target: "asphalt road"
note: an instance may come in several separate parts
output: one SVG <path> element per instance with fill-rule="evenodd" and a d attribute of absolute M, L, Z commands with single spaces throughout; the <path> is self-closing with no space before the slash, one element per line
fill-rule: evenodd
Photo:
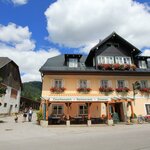
<path fill-rule="evenodd" d="M 12 117 L 5 118 L 0 118 L 2 120 L 6 123 L 0 123 L 0 150 L 150 150 L 150 124 L 134 125 L 117 125 L 110 127 L 106 126 L 84 127 L 61 127 L 55 126 L 47 128 L 43 128 L 35 124 L 35 121 L 22 123 L 22 117 L 19 117 L 19 122 L 15 123 Z"/>

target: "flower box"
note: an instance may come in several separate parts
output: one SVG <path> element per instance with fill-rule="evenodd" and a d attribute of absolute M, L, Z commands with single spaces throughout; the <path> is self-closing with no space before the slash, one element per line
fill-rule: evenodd
<path fill-rule="evenodd" d="M 99 90 L 101 92 L 107 92 L 105 93 L 109 92 L 113 92 L 114 91 L 113 88 L 109 87 L 105 88 L 104 87 L 100 87 Z"/>
<path fill-rule="evenodd" d="M 140 92 L 145 93 L 150 93 L 150 88 L 142 88 L 141 87 Z"/>
<path fill-rule="evenodd" d="M 89 93 L 91 90 L 91 88 L 78 88 L 77 90 L 78 92 Z"/>
<path fill-rule="evenodd" d="M 66 89 L 67 88 L 61 87 L 62 88 L 54 87 L 53 87 L 49 90 L 53 93 L 61 93 L 65 91 Z"/>
<path fill-rule="evenodd" d="M 136 65 L 132 64 L 131 65 L 127 64 L 121 64 L 115 63 L 117 64 L 100 64 L 98 65 L 98 69 L 103 70 L 135 70 L 136 69 Z"/>
<path fill-rule="evenodd" d="M 122 92 L 129 92 L 131 90 L 129 88 L 125 87 L 123 88 L 118 88 L 114 89 L 117 90 L 115 91 L 119 93 Z"/>

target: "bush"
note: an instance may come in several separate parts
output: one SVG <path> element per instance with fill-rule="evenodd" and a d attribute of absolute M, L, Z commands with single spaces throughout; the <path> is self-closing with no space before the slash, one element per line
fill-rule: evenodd
<path fill-rule="evenodd" d="M 42 111 L 38 111 L 37 114 L 37 121 L 43 120 L 43 116 Z"/>

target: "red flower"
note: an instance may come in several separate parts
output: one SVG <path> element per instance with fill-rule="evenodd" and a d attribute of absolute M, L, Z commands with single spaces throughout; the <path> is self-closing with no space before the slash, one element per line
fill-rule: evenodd
<path fill-rule="evenodd" d="M 129 88 L 125 87 L 123 88 L 117 88 L 115 89 L 117 93 L 118 92 L 129 92 L 131 90 Z"/>
<path fill-rule="evenodd" d="M 53 93 L 56 92 L 57 93 L 61 93 L 65 91 L 67 89 L 63 87 L 57 88 L 59 87 L 53 87 L 49 90 Z"/>
<path fill-rule="evenodd" d="M 113 92 L 114 91 L 113 88 L 109 87 L 105 88 L 104 87 L 100 87 L 99 90 L 101 92 Z"/>
<path fill-rule="evenodd" d="M 150 88 L 141 88 L 140 91 L 144 93 L 150 93 Z"/>
<path fill-rule="evenodd" d="M 80 92 L 90 92 L 91 90 L 91 88 L 78 88 L 77 91 Z"/>

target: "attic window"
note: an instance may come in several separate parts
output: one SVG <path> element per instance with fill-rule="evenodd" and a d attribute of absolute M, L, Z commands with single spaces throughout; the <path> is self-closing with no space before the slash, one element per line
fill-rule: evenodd
<path fill-rule="evenodd" d="M 69 67 L 75 68 L 73 67 L 78 67 L 78 60 L 75 58 L 69 58 Z"/>

